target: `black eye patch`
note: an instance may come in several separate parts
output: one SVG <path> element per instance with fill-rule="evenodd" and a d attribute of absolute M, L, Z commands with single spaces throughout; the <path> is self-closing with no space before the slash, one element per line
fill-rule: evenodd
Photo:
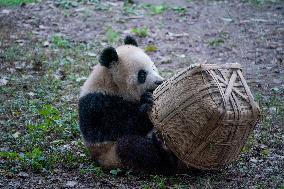
<path fill-rule="evenodd" d="M 147 72 L 144 70 L 139 70 L 138 75 L 138 83 L 142 83 L 140 84 L 145 83 L 147 76 Z"/>

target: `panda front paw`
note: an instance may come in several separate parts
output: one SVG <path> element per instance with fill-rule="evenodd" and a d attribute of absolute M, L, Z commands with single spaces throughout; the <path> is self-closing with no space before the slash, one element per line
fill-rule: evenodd
<path fill-rule="evenodd" d="M 151 110 L 152 106 L 153 106 L 154 98 L 152 93 L 150 92 L 146 92 L 141 96 L 140 101 L 139 111 L 143 113 L 146 113 Z"/>

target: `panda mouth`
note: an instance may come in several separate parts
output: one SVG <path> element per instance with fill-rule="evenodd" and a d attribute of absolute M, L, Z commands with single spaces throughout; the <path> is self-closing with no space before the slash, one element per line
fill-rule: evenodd
<path fill-rule="evenodd" d="M 146 92 L 148 92 L 153 93 L 154 91 L 159 85 L 155 85 L 157 86 L 152 86 L 152 87 L 147 89 Z"/>
<path fill-rule="evenodd" d="M 153 91 L 159 86 L 155 86 L 155 87 L 148 88 L 146 91 L 151 93 L 155 92 Z"/>

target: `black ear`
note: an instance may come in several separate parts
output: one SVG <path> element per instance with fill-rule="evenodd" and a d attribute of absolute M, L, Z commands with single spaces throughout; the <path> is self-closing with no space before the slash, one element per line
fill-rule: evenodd
<path fill-rule="evenodd" d="M 110 68 L 113 63 L 118 62 L 118 55 L 116 51 L 113 47 L 109 47 L 105 48 L 102 52 L 100 56 L 99 61 L 101 65 L 106 67 L 109 68 Z"/>
<path fill-rule="evenodd" d="M 130 36 L 126 36 L 124 40 L 125 45 L 132 45 L 138 47 L 138 44 L 134 38 Z"/>

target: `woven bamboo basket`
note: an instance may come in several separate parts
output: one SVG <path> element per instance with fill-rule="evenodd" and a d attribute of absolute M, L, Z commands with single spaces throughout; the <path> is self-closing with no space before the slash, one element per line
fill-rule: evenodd
<path fill-rule="evenodd" d="M 149 115 L 154 125 L 165 144 L 180 160 L 188 166 L 204 170 L 215 170 L 221 168 L 237 159 L 241 149 L 258 121 L 260 113 L 258 107 L 242 74 L 241 68 L 240 64 L 225 64 L 221 65 L 211 64 L 202 64 L 189 67 L 173 76 L 157 88 L 154 92 L 154 105 Z"/>

